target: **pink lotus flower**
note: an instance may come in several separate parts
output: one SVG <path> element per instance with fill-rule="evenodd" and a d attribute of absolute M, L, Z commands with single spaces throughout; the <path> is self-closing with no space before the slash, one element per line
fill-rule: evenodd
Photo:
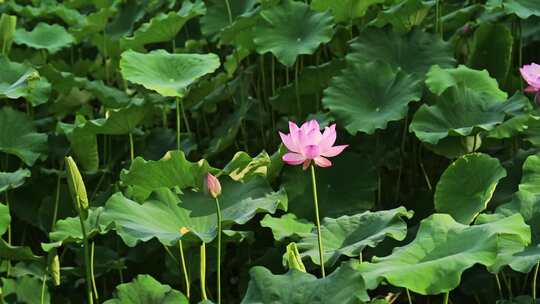
<path fill-rule="evenodd" d="M 215 176 L 210 173 L 208 173 L 205 178 L 204 183 L 205 192 L 215 199 L 216 198 L 221 195 L 221 185 L 219 181 Z"/>
<path fill-rule="evenodd" d="M 348 145 L 343 145 L 333 146 L 336 140 L 336 125 L 334 124 L 325 128 L 322 134 L 317 120 L 313 120 L 303 123 L 300 128 L 294 122 L 289 122 L 289 128 L 290 134 L 279 133 L 283 143 L 289 151 L 282 158 L 285 163 L 292 165 L 298 165 L 303 164 L 303 170 L 307 169 L 313 160 L 318 167 L 328 167 L 332 165 L 331 161 L 326 158 L 339 155 Z"/>
<path fill-rule="evenodd" d="M 529 64 L 531 65 L 524 65 L 521 69 L 520 67 L 520 72 L 523 78 L 528 84 L 529 86 L 524 90 L 527 92 L 532 93 L 539 92 L 540 90 L 540 65 L 533 63 Z"/>

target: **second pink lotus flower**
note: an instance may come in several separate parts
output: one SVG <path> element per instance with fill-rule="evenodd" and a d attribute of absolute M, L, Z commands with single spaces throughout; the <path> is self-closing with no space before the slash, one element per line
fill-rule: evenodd
<path fill-rule="evenodd" d="M 525 90 L 526 92 L 533 93 L 540 92 L 540 65 L 539 65 L 535 63 L 532 63 L 528 65 L 524 65 L 521 69 L 520 67 L 520 72 L 523 78 L 528 84 L 529 85 Z"/>
<path fill-rule="evenodd" d="M 348 145 L 342 145 L 334 146 L 337 137 L 335 124 L 325 128 L 322 134 L 317 120 L 306 121 L 300 128 L 294 122 L 289 122 L 289 134 L 279 133 L 283 143 L 289 151 L 283 157 L 283 161 L 291 165 L 298 165 L 303 164 L 303 170 L 307 169 L 313 160 L 318 167 L 328 167 L 332 165 L 331 161 L 326 158 L 338 156 Z"/>

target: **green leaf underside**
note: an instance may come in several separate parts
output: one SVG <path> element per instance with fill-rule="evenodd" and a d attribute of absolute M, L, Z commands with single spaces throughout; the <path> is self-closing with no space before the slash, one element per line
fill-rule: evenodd
<path fill-rule="evenodd" d="M 149 275 L 139 275 L 129 283 L 120 284 L 116 287 L 115 294 L 115 298 L 105 301 L 104 304 L 183 304 L 189 304 L 188 299 L 180 292 L 171 288 L 169 285 L 162 284 Z"/>
<path fill-rule="evenodd" d="M 475 153 L 462 156 L 448 167 L 442 175 L 437 185 L 434 197 L 435 209 L 438 213 L 448 213 L 458 222 L 464 224 L 470 224 L 478 214 L 487 208 L 487 205 L 491 198 L 500 179 L 506 177 L 506 171 L 501 165 L 498 159 L 489 156 L 481 153 Z"/>
<path fill-rule="evenodd" d="M 298 219 L 293 213 L 288 213 L 278 218 L 267 214 L 260 222 L 260 225 L 263 227 L 270 228 L 275 240 L 280 241 L 287 239 L 285 238 L 297 237 L 306 234 L 310 233 L 315 226 L 314 224 L 306 220 L 302 219 Z"/>
<path fill-rule="evenodd" d="M 26 178 L 31 177 L 31 172 L 27 169 L 19 169 L 14 172 L 0 172 L 0 193 L 8 190 L 15 189 L 21 186 L 25 183 Z"/>
<path fill-rule="evenodd" d="M 44 49 L 53 54 L 64 48 L 69 46 L 75 42 L 75 40 L 73 36 L 67 32 L 65 28 L 56 24 L 50 25 L 46 23 L 40 23 L 31 31 L 27 31 L 23 29 L 19 29 L 15 32 L 14 39 L 14 43 L 25 45 L 32 48 L 39 49 Z"/>

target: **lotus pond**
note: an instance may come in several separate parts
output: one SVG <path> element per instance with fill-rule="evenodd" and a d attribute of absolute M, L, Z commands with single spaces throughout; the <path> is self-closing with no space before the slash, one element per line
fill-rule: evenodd
<path fill-rule="evenodd" d="M 172 304 L 204 303 L 279 304 L 428 304 L 522 304 L 537 303 L 540 257 L 540 110 L 540 0 L 0 0 L 0 304 Z"/>

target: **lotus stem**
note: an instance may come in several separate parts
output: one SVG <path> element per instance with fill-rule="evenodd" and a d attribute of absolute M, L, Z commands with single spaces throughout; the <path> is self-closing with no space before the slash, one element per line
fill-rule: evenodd
<path fill-rule="evenodd" d="M 449 300 L 449 292 L 446 292 L 444 295 L 443 304 L 448 304 Z"/>
<path fill-rule="evenodd" d="M 532 297 L 535 304 L 536 302 L 536 285 L 538 273 L 540 265 L 540 261 L 538 262 L 537 263 L 534 272 L 532 286 Z"/>
<path fill-rule="evenodd" d="M 412 300 L 409 290 L 406 288 L 405 291 L 406 289 L 406 294 L 408 299 L 408 303 L 411 304 L 413 303 Z"/>
<path fill-rule="evenodd" d="M 43 304 L 45 303 L 45 292 L 47 276 L 48 275 L 44 274 L 42 280 L 43 280 L 41 290 L 40 303 Z"/>
<path fill-rule="evenodd" d="M 226 7 L 227 9 L 229 24 L 232 24 L 233 22 L 231 7 L 229 1 L 230 0 L 225 0 Z"/>
<path fill-rule="evenodd" d="M 8 225 L 7 229 L 7 233 L 8 243 L 10 246 L 12 243 L 12 232 L 11 221 Z M 5 200 L 8 211 L 9 214 L 11 212 L 10 203 L 8 192 L 6 189 L 5 196 Z M 7 260 L 7 268 L 6 273 L 8 278 L 9 277 L 11 272 L 11 261 L 9 260 Z"/>
<path fill-rule="evenodd" d="M 221 224 L 221 214 L 218 197 L 215 198 L 217 217 L 217 304 L 221 304 L 221 233 L 222 229 Z"/>
<path fill-rule="evenodd" d="M 299 120 L 302 116 L 302 109 L 300 101 L 299 90 L 298 76 L 299 72 L 299 63 L 300 59 L 299 57 L 296 61 L 295 66 L 295 92 L 297 107 L 298 114 Z"/>
<path fill-rule="evenodd" d="M 55 198 L 55 202 L 53 211 L 53 215 L 51 227 L 51 231 L 53 231 L 55 228 L 57 216 L 58 212 L 60 195 L 61 181 L 61 176 L 59 173 L 57 179 L 57 184 Z"/>
<path fill-rule="evenodd" d="M 502 288 L 497 272 L 495 275 L 495 278 L 499 294 L 499 299 L 501 299 L 501 301 L 504 297 L 503 296 Z"/>
<path fill-rule="evenodd" d="M 91 283 L 92 285 L 90 257 L 89 249 L 88 238 L 83 218 L 79 208 L 79 218 L 81 227 L 81 231 L 83 236 L 83 247 L 85 263 L 86 286 L 87 288 L 87 299 L 89 304 L 93 304 L 93 297 Z M 77 199 L 78 201 L 78 196 Z"/>
<path fill-rule="evenodd" d="M 92 241 L 91 246 L 90 263 L 91 279 L 92 283 L 93 291 L 96 301 L 100 300 L 99 299 L 99 295 L 97 290 L 95 277 L 94 270 L 94 259 L 95 247 L 95 243 L 93 242 Z"/>
<path fill-rule="evenodd" d="M 186 295 L 189 301 L 190 297 L 190 283 L 187 269 L 186 265 L 186 261 L 183 248 L 182 239 L 178 240 L 178 244 L 180 253 L 181 263 L 182 271 L 184 275 L 184 279 L 186 287 Z"/>
<path fill-rule="evenodd" d="M 206 277 L 206 247 L 205 242 L 202 242 L 202 244 L 200 247 L 200 281 L 201 295 L 203 300 L 207 300 L 206 287 L 206 281 L 205 283 Z"/>
<path fill-rule="evenodd" d="M 134 146 L 133 135 L 130 131 L 129 135 L 130 149 L 130 159 L 132 163 L 134 159 Z"/>
<path fill-rule="evenodd" d="M 318 199 L 316 181 L 315 167 L 312 163 L 311 168 L 311 173 L 313 193 L 315 210 L 316 218 L 317 236 L 318 240 L 319 258 L 321 270 L 321 274 L 324 279 L 325 276 L 325 272 L 323 250 L 323 245 L 320 224 L 320 218 L 319 214 Z"/>
<path fill-rule="evenodd" d="M 181 146 L 180 135 L 181 131 L 180 118 L 180 102 L 179 98 L 176 98 L 176 132 L 177 132 L 176 136 L 177 146 L 177 150 L 181 151 Z"/>

